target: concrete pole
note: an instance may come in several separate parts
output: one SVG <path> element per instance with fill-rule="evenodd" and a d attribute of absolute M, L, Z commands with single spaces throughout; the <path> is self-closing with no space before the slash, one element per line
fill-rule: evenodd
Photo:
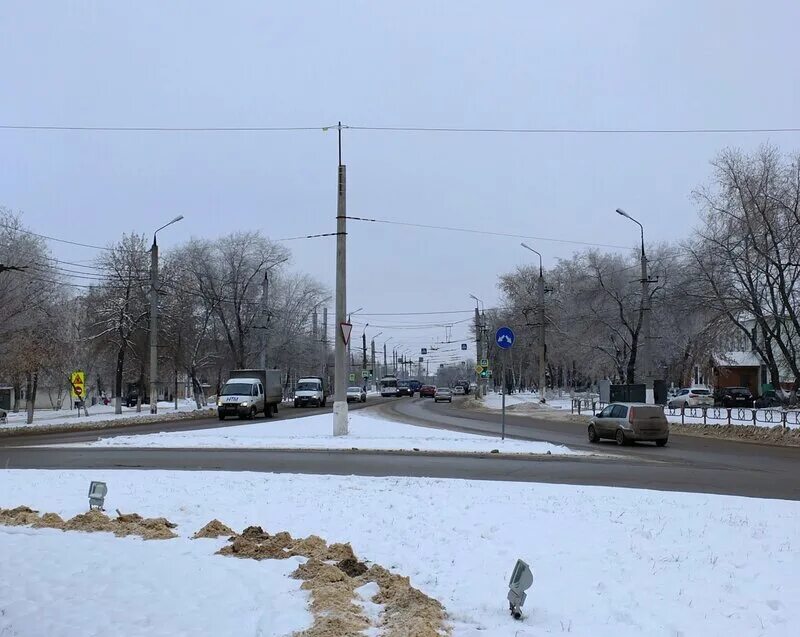
<path fill-rule="evenodd" d="M 482 343 L 480 324 L 480 317 L 478 303 L 476 300 L 476 304 L 474 318 L 475 330 L 476 352 L 476 369 L 479 365 L 481 360 L 482 351 L 481 353 L 481 341 Z M 481 380 L 480 374 L 477 374 L 476 388 L 477 398 L 481 397 Z"/>
<path fill-rule="evenodd" d="M 333 418 L 333 432 L 335 436 L 348 435 L 348 407 L 346 399 L 347 377 L 347 348 L 342 331 L 342 326 L 345 322 L 347 309 L 346 302 L 346 166 L 342 164 L 341 155 L 341 121 L 338 128 L 339 154 L 337 200 L 336 285 L 335 294 L 336 298 L 335 363 Z"/>
<path fill-rule="evenodd" d="M 327 385 L 328 381 L 328 343 L 327 339 L 328 329 L 328 310 L 326 306 L 323 310 L 322 339 L 322 372 L 321 374 Z"/>
<path fill-rule="evenodd" d="M 383 376 L 387 375 L 388 366 L 387 361 L 387 351 L 386 342 L 384 342 L 383 347 Z"/>
<path fill-rule="evenodd" d="M 538 293 L 539 313 L 540 331 L 539 372 L 539 391 L 541 403 L 546 403 L 546 334 L 544 298 L 545 294 L 545 288 L 542 269 L 540 265 L 540 272 L 538 282 Z"/>
<path fill-rule="evenodd" d="M 651 316 L 649 293 L 649 282 L 647 260 L 644 249 L 643 234 L 642 235 L 641 264 L 642 290 L 642 329 L 643 337 L 640 350 L 641 354 L 642 369 L 646 388 L 646 402 L 654 404 L 653 379 L 651 355 L 651 327 L 650 314 Z"/>
<path fill-rule="evenodd" d="M 376 353 L 374 337 L 371 341 L 371 357 L 372 379 L 373 383 L 377 383 L 376 358 Z"/>
<path fill-rule="evenodd" d="M 151 259 L 150 276 L 151 280 L 150 299 L 150 332 L 149 336 L 150 354 L 150 414 L 157 414 L 157 388 L 158 366 L 158 298 L 157 294 L 158 284 L 158 246 L 156 240 L 156 235 L 154 234 L 151 250 Z"/>
<path fill-rule="evenodd" d="M 260 351 L 259 367 L 262 369 L 267 369 L 268 326 L 269 325 L 268 312 L 269 276 L 267 268 L 264 273 L 264 277 L 262 283 L 261 312 L 261 326 Z"/>
<path fill-rule="evenodd" d="M 363 373 L 367 370 L 367 359 L 366 336 L 365 329 L 362 333 L 362 382 L 366 382 L 363 377 Z"/>
<path fill-rule="evenodd" d="M 318 315 L 317 308 L 315 307 L 312 314 L 312 360 L 316 362 L 319 360 L 319 356 L 320 342 L 318 330 Z M 314 363 L 312 369 L 316 366 Z"/>

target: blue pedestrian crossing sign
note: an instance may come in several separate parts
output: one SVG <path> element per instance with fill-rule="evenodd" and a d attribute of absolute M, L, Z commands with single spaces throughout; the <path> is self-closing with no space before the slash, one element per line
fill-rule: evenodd
<path fill-rule="evenodd" d="M 504 326 L 496 330 L 496 342 L 497 346 L 503 349 L 507 349 L 511 348 L 515 340 L 515 336 L 511 328 Z"/>

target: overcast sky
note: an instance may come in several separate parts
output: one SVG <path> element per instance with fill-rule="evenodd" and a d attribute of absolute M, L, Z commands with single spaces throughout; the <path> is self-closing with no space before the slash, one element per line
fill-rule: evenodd
<path fill-rule="evenodd" d="M 572 2 L 173 2 L 41 2 L 5 0 L 0 5 L 0 124 L 99 126 L 322 126 L 340 121 L 349 125 L 517 128 L 775 128 L 800 126 L 798 1 Z M 344 131 L 344 158 L 348 171 L 348 212 L 353 215 L 632 246 L 638 241 L 638 228 L 613 213 L 620 206 L 643 222 L 649 242 L 687 237 L 697 217 L 690 191 L 709 178 L 709 160 L 726 145 L 751 149 L 767 140 L 787 151 L 800 148 L 799 134 L 610 135 L 521 135 Z M 169 132 L 58 132 L 1 130 L 0 204 L 23 211 L 29 227 L 63 238 L 105 244 L 127 231 L 149 232 L 179 212 L 187 219 L 159 236 L 165 248 L 188 236 L 212 238 L 238 230 L 260 229 L 273 238 L 334 231 L 336 208 L 336 132 L 179 133 Z M 349 229 L 349 307 L 371 313 L 470 309 L 474 293 L 490 306 L 498 301 L 497 276 L 533 258 L 514 239 L 351 222 Z M 334 238 L 290 242 L 294 268 L 309 272 L 334 289 Z M 445 334 L 441 327 L 421 330 L 382 330 L 412 348 Z M 564 243 L 529 240 L 550 265 L 578 248 Z M 54 255 L 89 260 L 93 251 L 52 243 Z M 416 323 L 428 318 L 368 317 L 372 325 Z M 453 327 L 454 336 L 466 334 L 466 322 Z"/>

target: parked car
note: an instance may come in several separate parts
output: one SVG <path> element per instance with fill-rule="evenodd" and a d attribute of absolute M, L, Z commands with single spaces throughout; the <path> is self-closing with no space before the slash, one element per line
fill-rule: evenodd
<path fill-rule="evenodd" d="M 137 405 L 137 401 L 139 397 L 139 393 L 134 390 L 127 393 L 122 402 L 127 407 L 134 407 Z M 149 404 L 149 395 L 145 395 L 140 402 L 143 404 Z"/>
<path fill-rule="evenodd" d="M 420 389 L 420 397 L 434 397 L 436 392 L 436 387 L 432 385 L 422 385 Z"/>
<path fill-rule="evenodd" d="M 782 406 L 783 402 L 774 389 L 764 392 L 754 403 L 756 408 L 763 408 L 778 407 Z"/>
<path fill-rule="evenodd" d="M 667 404 L 669 408 L 676 409 L 694 407 L 713 407 L 714 403 L 714 399 L 710 390 L 706 388 L 694 387 L 681 389 L 675 397 L 669 400 Z"/>
<path fill-rule="evenodd" d="M 435 391 L 434 398 L 435 402 L 446 401 L 452 404 L 452 392 L 450 388 L 446 387 L 437 387 Z"/>
<path fill-rule="evenodd" d="M 348 403 L 351 402 L 366 402 L 366 391 L 360 387 L 354 386 L 347 388 L 346 398 Z"/>
<path fill-rule="evenodd" d="M 613 403 L 608 405 L 600 412 L 592 418 L 588 427 L 588 438 L 591 443 L 596 443 L 604 438 L 616 440 L 617 444 L 622 446 L 635 441 L 654 441 L 658 447 L 667 445 L 669 433 L 669 425 L 662 407 L 658 405 L 650 405 L 642 403 Z"/>
<path fill-rule="evenodd" d="M 409 381 L 405 380 L 397 382 L 397 396 L 409 396 L 413 397 L 414 391 Z"/>
<path fill-rule="evenodd" d="M 465 394 L 465 390 L 463 386 L 461 385 L 456 385 L 453 389 L 453 394 L 456 395 L 463 395 Z"/>
<path fill-rule="evenodd" d="M 742 407 L 753 407 L 754 398 L 749 388 L 743 387 L 727 387 L 718 389 L 715 393 L 715 403 L 727 408 Z"/>

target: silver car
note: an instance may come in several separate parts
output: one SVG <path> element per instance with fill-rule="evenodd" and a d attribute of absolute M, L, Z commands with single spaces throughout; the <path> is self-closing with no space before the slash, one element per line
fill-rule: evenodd
<path fill-rule="evenodd" d="M 446 387 L 437 387 L 435 392 L 434 397 L 435 402 L 445 401 L 451 403 L 452 403 L 452 392 L 450 388 Z"/>
<path fill-rule="evenodd" d="M 366 392 L 363 388 L 357 386 L 353 386 L 347 388 L 346 396 L 347 402 L 366 402 L 367 397 Z"/>
<path fill-rule="evenodd" d="M 714 407 L 714 400 L 712 392 L 708 388 L 694 387 L 681 389 L 673 398 L 669 399 L 667 404 L 670 409 L 675 409 L 695 407 Z"/>
<path fill-rule="evenodd" d="M 616 440 L 618 445 L 625 445 L 635 441 L 653 441 L 658 446 L 664 446 L 668 443 L 669 431 L 669 425 L 662 406 L 639 403 L 613 403 L 608 405 L 600 412 L 592 418 L 588 427 L 588 440 L 594 444 L 604 438 Z"/>

